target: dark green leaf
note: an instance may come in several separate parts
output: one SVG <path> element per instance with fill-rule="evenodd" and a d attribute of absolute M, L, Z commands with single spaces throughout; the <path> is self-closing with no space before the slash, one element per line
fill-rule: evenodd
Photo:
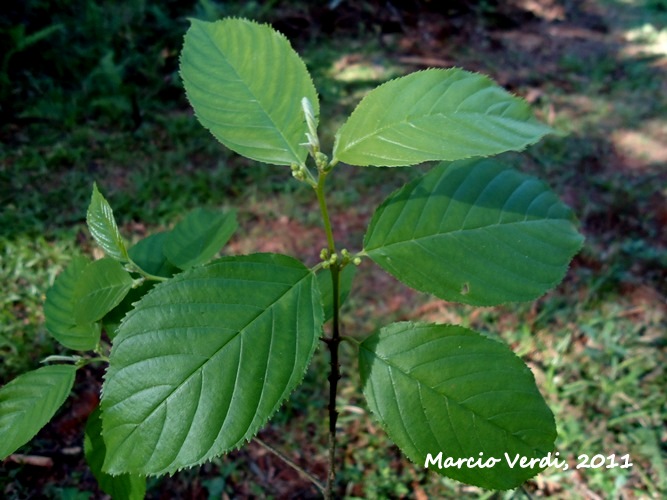
<path fill-rule="evenodd" d="M 104 258 L 91 263 L 82 271 L 76 284 L 75 294 L 76 306 L 74 318 L 77 324 L 85 324 L 99 320 L 121 302 L 133 285 L 133 280 L 130 276 L 117 261 L 110 258 Z"/>
<path fill-rule="evenodd" d="M 529 458 L 542 458 L 553 450 L 556 430 L 553 416 L 538 390 L 529 368 L 504 345 L 463 327 L 446 325 L 396 323 L 383 329 L 363 342 L 359 352 L 360 369 L 363 391 L 371 410 L 387 431 L 389 436 L 414 463 L 423 468 L 430 453 L 435 460 L 442 451 L 442 469 L 430 464 L 429 469 L 457 480 L 484 488 L 504 490 L 517 487 L 545 467 L 509 467 L 505 453 L 513 460 L 518 455 Z M 443 466 L 446 458 L 499 459 L 491 468 Z"/>
<path fill-rule="evenodd" d="M 333 316 L 333 289 L 331 272 L 328 270 L 322 270 L 317 276 L 319 287 L 322 297 L 322 302 L 324 310 L 324 322 L 329 321 Z M 351 289 L 356 267 L 352 265 L 347 265 L 340 274 L 340 301 L 341 305 L 346 301 Z"/>
<path fill-rule="evenodd" d="M 105 471 L 114 474 L 130 471 L 141 474 L 162 474 L 198 464 L 242 445 L 258 431 L 302 379 L 320 336 L 323 315 L 315 275 L 299 262 L 287 256 L 267 254 L 222 258 L 209 265 L 191 269 L 157 286 L 142 299 L 123 321 L 114 342 L 103 390 L 102 408 L 107 455 Z"/>
<path fill-rule="evenodd" d="M 4 459 L 30 440 L 53 416 L 67 398 L 73 386 L 76 371 L 76 367 L 72 365 L 53 365 L 43 367 L 23 374 L 8 383 L 0 389 L 0 429 L 2 429 L 2 439 L 0 439 L 0 460 Z"/>
<path fill-rule="evenodd" d="M 534 119 L 527 103 L 505 91 L 486 76 L 453 68 L 448 70 L 432 69 L 414 73 L 391 81 L 371 91 L 361 102 L 337 134 L 333 158 L 353 165 L 398 166 L 414 165 L 429 160 L 457 160 L 475 156 L 488 156 L 511 150 L 520 150 L 537 141 L 552 130 Z"/>
<path fill-rule="evenodd" d="M 46 329 L 60 343 L 67 348 L 77 350 L 92 350 L 97 344 L 100 337 L 100 325 L 92 322 L 83 322 L 78 325 L 75 321 L 75 314 L 77 302 L 75 295 L 76 288 L 83 271 L 91 263 L 88 259 L 81 257 L 74 257 L 68 266 L 55 280 L 54 284 L 47 292 L 44 307 Z"/>
<path fill-rule="evenodd" d="M 164 242 L 164 253 L 170 262 L 182 269 L 188 269 L 205 263 L 211 260 L 227 242 L 238 227 L 235 211 L 223 213 L 216 211 L 200 208 L 193 211 L 174 227 L 167 235 Z"/>
<path fill-rule="evenodd" d="M 407 185 L 389 197 L 374 214 L 364 242 L 365 249 L 371 259 L 407 285 L 447 300 L 476 305 L 492 305 L 514 301 L 525 301 L 537 298 L 562 280 L 572 256 L 581 248 L 583 237 L 576 231 L 574 214 L 541 181 L 507 168 L 492 160 L 471 160 L 440 165 L 421 178 Z"/>
<path fill-rule="evenodd" d="M 114 218 L 112 209 L 107 201 L 98 190 L 96 184 L 94 184 L 91 200 L 87 213 L 87 224 L 92 236 L 109 257 L 121 262 L 128 262 L 128 255 L 125 245 Z"/>
<path fill-rule="evenodd" d="M 165 255 L 164 250 L 166 240 L 170 232 L 160 232 L 142 239 L 129 249 L 128 254 L 132 261 L 142 270 L 155 276 L 159 276 L 168 278 L 181 271 L 169 261 Z"/>
<path fill-rule="evenodd" d="M 146 478 L 141 476 L 125 474 L 115 476 L 105 473 L 102 469 L 106 454 L 106 446 L 102 437 L 102 422 L 99 407 L 90 414 L 86 425 L 84 439 L 84 450 L 87 463 L 101 490 L 110 495 L 113 499 L 134 500 L 143 500 L 146 490 Z"/>
<path fill-rule="evenodd" d="M 104 329 L 110 339 L 114 340 L 117 330 L 120 325 L 122 320 L 129 311 L 133 309 L 134 305 L 156 285 L 156 281 L 145 281 L 141 286 L 131 289 L 119 304 L 110 311 L 103 317 L 101 322 Z"/>
<path fill-rule="evenodd" d="M 268 26 L 245 20 L 229 18 L 212 23 L 194 20 L 186 35 L 181 58 L 180 71 L 188 98 L 200 122 L 224 145 L 244 156 L 271 164 L 286 165 L 303 163 L 308 150 L 300 144 L 305 142 L 308 130 L 301 105 L 302 98 L 309 98 L 317 115 L 319 111 L 317 93 L 304 63 L 294 51 L 285 37 Z"/>

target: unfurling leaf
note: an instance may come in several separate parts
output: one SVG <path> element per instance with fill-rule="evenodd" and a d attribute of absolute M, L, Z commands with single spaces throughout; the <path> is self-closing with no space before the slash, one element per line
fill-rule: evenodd
<path fill-rule="evenodd" d="M 109 257 L 121 262 L 127 262 L 129 259 L 125 245 L 113 215 L 113 212 L 108 202 L 98 190 L 96 184 L 94 184 L 91 200 L 87 213 L 87 224 L 93 238 Z"/>

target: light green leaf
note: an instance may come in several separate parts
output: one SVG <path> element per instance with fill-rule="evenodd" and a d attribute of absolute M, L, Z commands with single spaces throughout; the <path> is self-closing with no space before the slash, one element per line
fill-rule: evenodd
<path fill-rule="evenodd" d="M 75 377 L 76 367 L 72 365 L 54 365 L 42 367 L 36 370 L 24 373 L 0 388 L 0 429 L 2 429 L 2 438 L 0 442 L 0 461 L 4 459 L 35 436 L 40 429 L 50 420 L 67 398 L 73 386 Z"/>
<path fill-rule="evenodd" d="M 521 150 L 553 130 L 535 120 L 527 103 L 507 92 L 486 76 L 453 68 L 448 70 L 430 69 L 398 78 L 376 88 L 365 97 L 337 133 L 333 155 L 335 160 L 361 166 L 408 166 L 431 160 L 457 160 L 477 156 L 488 156 L 511 150 Z"/>
<path fill-rule="evenodd" d="M 164 242 L 164 253 L 169 261 L 180 268 L 185 270 L 205 263 L 212 259 L 227 242 L 238 227 L 235 211 L 222 212 L 198 208 L 191 212 L 168 233 Z"/>
<path fill-rule="evenodd" d="M 84 269 L 89 265 L 90 261 L 83 257 L 74 257 L 65 270 L 56 278 L 52 287 L 47 291 L 44 305 L 45 323 L 47 330 L 59 343 L 70 349 L 83 351 L 94 349 L 100 339 L 100 325 L 92 322 L 83 322 L 78 324 L 74 321 L 77 302 L 75 295 L 76 287 Z"/>
<path fill-rule="evenodd" d="M 504 345 L 463 327 L 446 325 L 398 323 L 385 328 L 362 343 L 359 352 L 360 370 L 363 392 L 371 410 L 383 425 L 390 437 L 414 464 L 424 468 L 429 453 L 435 460 L 442 451 L 442 469 L 429 463 L 429 469 L 462 482 L 486 488 L 503 490 L 517 487 L 545 467 L 509 467 L 505 453 L 513 460 L 517 454 L 530 458 L 542 458 L 553 450 L 556 433 L 554 418 L 539 392 L 529 368 Z M 444 466 L 446 458 L 500 459 L 491 468 Z"/>
<path fill-rule="evenodd" d="M 121 302 L 133 285 L 133 280 L 130 276 L 117 261 L 107 257 L 90 263 L 81 273 L 74 292 L 76 305 L 74 318 L 77 324 L 84 324 L 98 321 Z"/>
<path fill-rule="evenodd" d="M 153 275 L 169 278 L 180 271 L 175 265 L 168 260 L 164 253 L 165 243 L 169 234 L 168 231 L 156 233 L 144 238 L 131 247 L 128 251 L 129 256 L 133 263 L 137 265 L 143 271 Z"/>
<path fill-rule="evenodd" d="M 106 454 L 106 446 L 102 437 L 102 422 L 99 408 L 96 408 L 89 417 L 86 425 L 84 437 L 84 450 L 86 461 L 99 485 L 100 489 L 115 499 L 132 500 L 143 500 L 146 490 L 146 478 L 138 475 L 123 474 L 115 476 L 103 472 L 102 468 Z"/>
<path fill-rule="evenodd" d="M 405 186 L 387 199 L 374 214 L 364 241 L 364 247 L 369 257 L 384 269 L 409 286 L 447 300 L 476 305 L 494 305 L 506 302 L 534 300 L 561 281 L 573 256 L 581 247 L 584 238 L 576 231 L 574 214 L 541 181 L 507 168 L 492 160 L 469 160 L 438 166 L 421 178 Z"/>
<path fill-rule="evenodd" d="M 108 202 L 98 190 L 96 184 L 94 184 L 91 200 L 87 213 L 87 224 L 92 236 L 109 257 L 121 262 L 126 262 L 129 260 L 125 245 L 113 215 L 113 212 Z"/>
<path fill-rule="evenodd" d="M 333 287 L 331 273 L 329 270 L 322 270 L 317 276 L 319 288 L 321 292 L 324 311 L 324 322 L 329 321 L 333 316 Z M 339 278 L 340 282 L 340 303 L 343 304 L 346 300 L 351 290 L 353 279 L 355 274 L 356 266 L 348 265 L 342 271 Z"/>
<path fill-rule="evenodd" d="M 102 408 L 103 434 L 108 448 L 104 470 L 110 473 L 162 474 L 198 464 L 242 445 L 260 429 L 302 379 L 321 334 L 323 316 L 317 282 L 313 273 L 291 257 L 272 254 L 257 254 L 248 256 L 226 257 L 205 266 L 191 269 L 157 286 L 142 299 L 123 321 L 114 342 L 103 390 Z"/>
<path fill-rule="evenodd" d="M 306 142 L 307 127 L 301 106 L 301 98 L 308 97 L 317 115 L 319 108 L 316 91 L 305 65 L 290 45 L 285 37 L 268 26 L 245 20 L 229 18 L 212 23 L 194 20 L 186 35 L 180 63 L 180 72 L 188 98 L 201 124 L 212 132 L 217 139 L 229 148 L 246 157 L 271 164 L 286 165 L 303 163 L 308 150 L 299 144 Z"/>

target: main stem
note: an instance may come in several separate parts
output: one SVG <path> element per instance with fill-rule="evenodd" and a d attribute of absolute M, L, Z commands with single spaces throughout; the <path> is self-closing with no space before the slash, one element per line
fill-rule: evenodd
<path fill-rule="evenodd" d="M 340 281 L 340 263 L 336 261 L 330 265 L 330 269 L 332 281 L 333 301 L 332 336 L 323 340 L 328 346 L 330 353 L 329 394 L 329 403 L 328 407 L 329 419 L 329 434 L 328 438 L 329 454 L 329 470 L 326 488 L 324 495 L 327 500 L 332 500 L 336 474 L 335 462 L 336 448 L 336 427 L 338 415 L 336 407 L 336 400 L 338 380 L 341 378 L 339 360 L 339 346 L 341 341 L 339 319 L 340 297 L 339 289 Z M 328 245 L 329 255 L 334 255 L 336 252 L 334 239 L 329 215 L 324 194 L 324 185 L 327 173 L 320 171 L 316 188 L 315 188 L 323 219 Z"/>

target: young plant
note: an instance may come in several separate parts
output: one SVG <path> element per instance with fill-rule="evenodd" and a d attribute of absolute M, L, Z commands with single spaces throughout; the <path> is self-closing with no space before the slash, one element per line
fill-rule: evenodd
<path fill-rule="evenodd" d="M 430 69 L 392 80 L 369 93 L 338 131 L 330 157 L 321 151 L 317 132 L 319 101 L 307 69 L 286 39 L 270 27 L 239 19 L 226 19 L 213 23 L 192 20 L 181 56 L 181 76 L 198 120 L 224 145 L 250 159 L 290 168 L 294 178 L 311 186 L 317 199 L 328 244 L 320 253 L 321 262 L 310 269 L 292 256 L 268 253 L 214 258 L 238 226 L 233 212 L 194 211 L 169 231 L 150 236 L 128 249 L 117 227 L 110 207 L 95 186 L 87 216 L 90 232 L 107 256 L 97 261 L 75 258 L 48 292 L 45 307 L 47 329 L 63 346 L 86 354 L 49 359 L 62 362 L 26 373 L 0 389 L 1 458 L 25 444 L 53 415 L 72 389 L 76 369 L 90 362 L 107 362 L 100 407 L 88 420 L 84 452 L 103 490 L 121 497 L 142 498 L 146 476 L 164 474 L 195 466 L 243 445 L 261 429 L 300 382 L 321 340 L 330 349 L 329 398 L 329 472 L 326 486 L 314 481 L 326 497 L 336 496 L 336 388 L 340 375 L 339 343 L 349 341 L 358 351 L 359 383 L 371 412 L 410 461 L 460 481 L 488 489 L 515 488 L 544 468 L 540 461 L 555 449 L 556 425 L 527 365 L 501 342 L 461 326 L 413 322 L 390 323 L 365 339 L 342 335 L 339 318 L 342 299 L 350 292 L 351 270 L 363 259 L 369 259 L 407 285 L 449 301 L 482 306 L 535 299 L 560 282 L 582 242 L 573 214 L 544 183 L 485 157 L 526 147 L 552 131 L 533 118 L 527 104 L 483 76 L 458 69 Z M 327 206 L 326 179 L 339 169 L 376 166 L 394 167 L 414 165 L 431 160 L 443 161 L 390 196 L 376 210 L 358 252 L 338 248 Z M 325 336 L 322 326 L 330 320 L 331 327 Z"/>

